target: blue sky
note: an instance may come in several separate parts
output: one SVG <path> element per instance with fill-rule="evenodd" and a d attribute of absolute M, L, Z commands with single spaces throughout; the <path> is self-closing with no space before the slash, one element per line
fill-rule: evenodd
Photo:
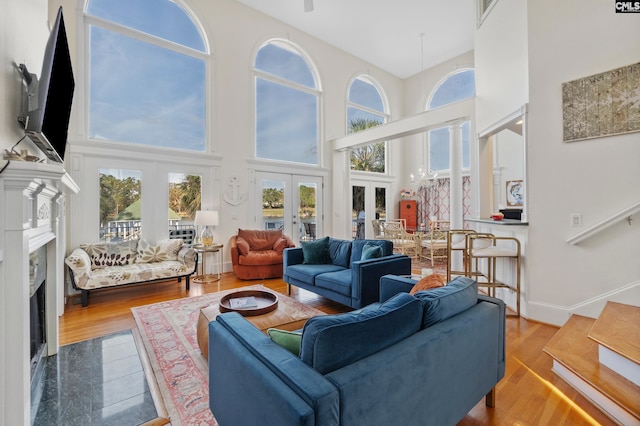
<path fill-rule="evenodd" d="M 205 151 L 205 84 L 206 72 L 204 59 L 183 54 L 95 26 L 91 26 L 90 63 L 90 105 L 89 134 L 91 138 L 201 151 Z M 188 16 L 174 2 L 153 0 L 92 0 L 88 7 L 88 13 L 162 37 L 198 50 L 204 50 L 202 38 Z"/>

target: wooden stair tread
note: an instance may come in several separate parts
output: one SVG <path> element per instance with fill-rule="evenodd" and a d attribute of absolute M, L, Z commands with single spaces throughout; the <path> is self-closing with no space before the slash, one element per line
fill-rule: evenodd
<path fill-rule="evenodd" d="M 598 356 L 598 343 L 589 338 L 589 333 L 596 320 L 594 319 L 574 314 L 546 345 L 544 351 L 554 359 L 590 385 L 630 413 L 640 421 L 640 387 L 606 367 L 600 364 Z"/>
<path fill-rule="evenodd" d="M 595 322 L 589 334 L 590 338 L 612 351 L 615 352 L 639 365 L 640 363 L 640 307 L 608 301 L 606 305 L 599 317 Z"/>

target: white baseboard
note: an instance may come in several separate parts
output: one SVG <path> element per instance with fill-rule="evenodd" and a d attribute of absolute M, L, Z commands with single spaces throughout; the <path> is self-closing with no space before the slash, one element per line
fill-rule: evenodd
<path fill-rule="evenodd" d="M 590 401 L 615 422 L 627 426 L 640 426 L 640 422 L 635 417 L 613 402 L 603 394 L 585 381 L 558 362 L 554 360 L 552 371 L 568 383 Z"/>

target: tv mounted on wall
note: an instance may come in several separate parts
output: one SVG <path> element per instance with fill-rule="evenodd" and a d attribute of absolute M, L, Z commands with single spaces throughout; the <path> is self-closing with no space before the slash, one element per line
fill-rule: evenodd
<path fill-rule="evenodd" d="M 67 140 L 68 128 L 75 84 L 62 10 L 60 6 L 46 46 L 41 73 L 39 81 L 35 75 L 29 73 L 24 63 L 19 66 L 25 80 L 27 93 L 26 112 L 17 119 L 24 125 L 26 134 L 50 160 L 57 162 L 63 162 Z"/>

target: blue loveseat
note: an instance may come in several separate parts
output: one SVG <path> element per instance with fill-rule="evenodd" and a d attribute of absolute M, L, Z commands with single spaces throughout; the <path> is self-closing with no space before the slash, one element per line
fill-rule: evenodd
<path fill-rule="evenodd" d="M 283 270 L 283 280 L 290 285 L 297 286 L 321 295 L 342 304 L 355 308 L 359 308 L 378 301 L 379 297 L 379 280 L 385 274 L 406 275 L 411 274 L 411 260 L 407 255 L 393 254 L 393 245 L 391 241 L 385 240 L 343 240 L 325 237 L 328 242 L 328 252 L 329 258 L 326 263 L 306 264 L 302 247 L 284 249 Z M 361 260 L 365 245 L 381 247 L 381 257 Z"/>
<path fill-rule="evenodd" d="M 494 388 L 505 373 L 505 305 L 501 300 L 477 295 L 477 282 L 460 276 L 444 287 L 410 295 L 404 292 L 412 287 L 407 280 L 385 275 L 380 282 L 381 294 L 390 299 L 346 314 L 320 316 L 309 319 L 302 330 L 299 357 L 278 345 L 237 313 L 225 313 L 209 324 L 209 370 L 210 408 L 221 426 L 364 425 L 456 425 L 484 396 L 489 407 L 494 405 Z"/>

